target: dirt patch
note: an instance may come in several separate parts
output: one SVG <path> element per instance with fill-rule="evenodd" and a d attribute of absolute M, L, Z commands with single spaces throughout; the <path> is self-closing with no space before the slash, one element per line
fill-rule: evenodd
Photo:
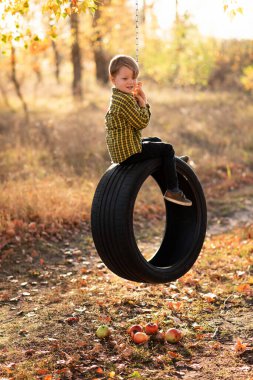
<path fill-rule="evenodd" d="M 225 216 L 221 218 L 215 218 L 212 220 L 212 224 L 208 226 L 208 234 L 210 235 L 214 235 L 222 233 L 231 231 L 236 228 L 239 227 L 250 225 L 252 221 L 253 210 L 253 206 L 252 204 L 253 202 L 249 201 L 249 204 L 244 206 L 242 210 L 238 211 L 236 211 L 233 215 L 229 216 Z"/>

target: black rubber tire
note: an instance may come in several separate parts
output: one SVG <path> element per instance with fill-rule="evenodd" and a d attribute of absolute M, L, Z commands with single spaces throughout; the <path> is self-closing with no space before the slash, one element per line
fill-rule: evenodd
<path fill-rule="evenodd" d="M 207 222 L 207 214 L 205 196 L 201 185 L 196 175 L 190 166 L 183 161 L 177 158 L 176 163 L 180 188 L 193 203 L 191 207 L 180 206 L 165 200 L 166 210 L 166 226 L 164 236 L 160 247 L 149 262 L 144 258 L 137 245 L 134 234 L 133 221 L 134 204 L 138 193 L 143 183 L 150 175 L 155 179 L 161 190 L 161 198 L 166 190 L 162 176 L 160 159 L 152 159 L 126 166 L 120 165 L 111 165 L 100 180 L 93 198 L 91 213 L 91 226 L 94 243 L 102 260 L 109 269 L 119 276 L 128 280 L 147 283 L 164 283 L 176 280 L 187 272 L 194 264 L 201 250 L 205 237 Z"/>

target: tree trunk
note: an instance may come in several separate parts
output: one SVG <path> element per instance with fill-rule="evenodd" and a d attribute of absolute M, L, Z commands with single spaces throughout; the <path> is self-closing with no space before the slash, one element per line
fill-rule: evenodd
<path fill-rule="evenodd" d="M 94 58 L 96 66 L 96 79 L 104 84 L 108 83 L 109 78 L 108 71 L 108 66 L 110 58 L 108 56 L 105 52 L 101 45 L 98 47 L 94 48 Z"/>
<path fill-rule="evenodd" d="M 79 17 L 77 13 L 73 13 L 70 17 L 71 30 L 72 34 L 72 41 L 71 54 L 73 69 L 73 74 L 72 91 L 74 98 L 80 100 L 83 98 L 82 83 L 82 66 L 81 51 L 79 43 Z"/>
<path fill-rule="evenodd" d="M 21 91 L 21 87 L 16 74 L 16 52 L 15 48 L 11 45 L 11 79 L 14 85 L 16 93 L 22 104 L 23 109 L 25 114 L 25 123 L 21 126 L 20 124 L 20 137 L 22 142 L 26 142 L 28 138 L 29 113 L 27 104 L 25 101 Z"/>
<path fill-rule="evenodd" d="M 55 64 L 55 75 L 58 85 L 60 82 L 60 67 L 61 59 L 60 54 L 57 48 L 57 46 L 54 40 L 52 40 L 52 46 L 54 54 Z"/>
<path fill-rule="evenodd" d="M 94 59 L 96 67 L 96 79 L 102 83 L 105 84 L 107 83 L 109 79 L 108 70 L 108 66 L 110 59 L 110 57 L 106 52 L 103 47 L 103 40 L 100 28 L 99 27 L 99 19 L 100 19 L 102 15 L 101 7 L 99 4 L 97 10 L 96 8 L 95 14 L 93 20 L 93 26 L 95 30 L 94 36 L 95 34 L 95 36 L 92 42 L 92 44 L 94 55 Z M 107 0 L 102 4 L 105 6 L 110 4 L 112 0 Z"/>

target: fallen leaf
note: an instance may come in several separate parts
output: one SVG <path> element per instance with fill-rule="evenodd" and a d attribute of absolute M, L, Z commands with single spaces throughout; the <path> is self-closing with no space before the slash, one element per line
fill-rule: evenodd
<path fill-rule="evenodd" d="M 220 342 L 216 342 L 212 344 L 211 347 L 212 349 L 217 350 L 221 349 L 222 346 Z"/>
<path fill-rule="evenodd" d="M 248 345 L 241 342 L 243 341 L 239 338 L 237 338 L 236 345 L 235 343 L 234 349 L 236 353 L 241 354 L 246 350 L 247 346 Z"/>
<path fill-rule="evenodd" d="M 208 302 L 211 303 L 216 301 L 218 297 L 217 296 L 216 294 L 212 293 L 206 293 L 208 294 L 203 294 L 203 298 Z"/>
<path fill-rule="evenodd" d="M 167 303 L 169 309 L 172 310 L 177 311 L 179 310 L 181 306 L 181 302 L 177 301 L 179 302 L 169 301 L 168 304 Z"/>
<path fill-rule="evenodd" d="M 172 351 L 168 351 L 168 354 L 170 358 L 175 359 L 173 358 L 178 358 L 182 355 L 180 355 L 176 352 Z"/>
<path fill-rule="evenodd" d="M 104 323 L 108 323 L 111 322 L 111 317 L 106 315 L 101 314 L 99 317 L 99 320 Z"/>
<path fill-rule="evenodd" d="M 36 372 L 37 375 L 44 375 L 48 374 L 49 371 L 45 369 L 38 369 Z"/>
<path fill-rule="evenodd" d="M 102 368 L 100 367 L 98 367 L 95 372 L 99 374 L 103 374 L 104 372 Z"/>
<path fill-rule="evenodd" d="M 36 231 L 37 227 L 35 222 L 31 222 L 30 224 L 29 222 L 28 228 L 29 232 L 31 232 Z"/>
<path fill-rule="evenodd" d="M 186 275 L 184 276 L 178 280 L 181 283 L 185 285 L 191 286 L 195 286 L 199 285 L 199 279 L 195 278 L 194 278 L 190 275 Z"/>
<path fill-rule="evenodd" d="M 239 278 L 240 277 L 244 276 L 246 272 L 244 271 L 242 271 L 238 270 L 237 272 L 236 270 L 236 274 Z"/>
<path fill-rule="evenodd" d="M 7 374 L 11 374 L 15 368 L 16 367 L 16 363 L 13 362 L 8 364 L 3 368 Z"/>
<path fill-rule="evenodd" d="M 203 330 L 204 328 L 200 325 L 197 323 L 195 321 L 192 325 L 192 327 L 196 330 Z"/>
<path fill-rule="evenodd" d="M 196 334 L 196 339 L 198 340 L 202 340 L 211 338 L 211 334 L 209 333 L 205 333 L 201 334 Z"/>
<path fill-rule="evenodd" d="M 141 376 L 139 372 L 137 371 L 135 371 L 127 377 L 132 378 L 141 378 Z"/>
<path fill-rule="evenodd" d="M 198 371 L 204 367 L 200 364 L 196 363 L 194 364 L 192 364 L 188 366 L 190 368 L 195 371 Z"/>
<path fill-rule="evenodd" d="M 66 374 L 71 373 L 69 369 L 70 368 L 61 368 L 63 369 L 59 369 L 54 372 L 57 374 Z"/>
<path fill-rule="evenodd" d="M 43 377 L 43 380 L 52 380 L 53 378 L 53 376 L 51 375 L 47 375 Z"/>
<path fill-rule="evenodd" d="M 88 285 L 88 284 L 87 280 L 83 279 L 80 279 L 78 283 L 80 287 L 84 287 Z"/>
<path fill-rule="evenodd" d="M 70 317 L 66 319 L 65 318 L 65 322 L 66 322 L 70 325 L 72 325 L 79 322 L 79 317 Z"/>
<path fill-rule="evenodd" d="M 241 284 L 237 286 L 237 290 L 239 293 L 243 293 L 249 295 L 253 294 L 253 290 L 249 284 Z"/>
<path fill-rule="evenodd" d="M 26 297 L 31 295 L 31 293 L 29 292 L 23 292 L 22 295 Z"/>
<path fill-rule="evenodd" d="M 45 260 L 42 258 L 41 257 L 39 261 L 41 266 L 43 266 L 45 264 Z"/>

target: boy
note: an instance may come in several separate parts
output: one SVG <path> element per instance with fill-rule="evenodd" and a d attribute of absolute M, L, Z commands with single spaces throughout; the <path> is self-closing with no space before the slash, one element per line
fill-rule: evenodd
<path fill-rule="evenodd" d="M 182 191 L 178 187 L 178 181 L 175 164 L 174 150 L 171 144 L 163 142 L 157 138 L 153 138 L 141 139 L 141 130 L 147 127 L 151 116 L 150 109 L 146 96 L 142 88 L 141 82 L 137 82 L 137 78 L 139 73 L 139 68 L 137 63 L 132 57 L 124 55 L 117 55 L 111 61 L 109 67 L 109 77 L 114 86 L 112 89 L 112 95 L 109 108 L 105 118 L 106 130 L 106 141 L 108 150 L 113 163 L 129 164 L 152 158 L 162 158 L 163 171 L 167 189 L 164 195 L 166 200 L 185 206 L 191 206 L 192 202 L 186 198 Z"/>

